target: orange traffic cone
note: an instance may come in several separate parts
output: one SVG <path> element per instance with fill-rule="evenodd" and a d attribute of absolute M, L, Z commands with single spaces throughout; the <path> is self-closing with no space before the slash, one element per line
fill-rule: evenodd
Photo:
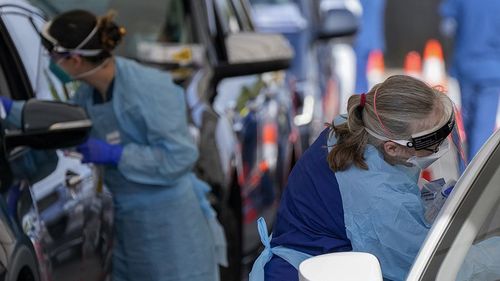
<path fill-rule="evenodd" d="M 404 73 L 415 78 L 419 78 L 420 79 L 422 75 L 422 62 L 421 57 L 419 53 L 415 51 L 410 51 L 407 55 L 405 59 L 404 66 Z"/>
<path fill-rule="evenodd" d="M 430 39 L 426 44 L 424 52 L 423 65 L 423 79 L 432 86 L 440 85 L 445 87 L 446 79 L 446 72 L 442 49 L 441 45 L 438 41 L 434 39 Z"/>
<path fill-rule="evenodd" d="M 367 64 L 367 77 L 369 89 L 370 89 L 375 85 L 382 82 L 384 78 L 384 73 L 385 69 L 384 58 L 383 54 L 381 50 L 373 50 L 369 55 L 368 61 Z"/>

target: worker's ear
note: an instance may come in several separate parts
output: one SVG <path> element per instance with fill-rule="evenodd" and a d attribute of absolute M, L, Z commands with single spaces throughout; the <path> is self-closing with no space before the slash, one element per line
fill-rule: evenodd
<path fill-rule="evenodd" d="M 386 141 L 385 143 L 384 141 L 383 147 L 386 154 L 391 157 L 397 158 L 401 156 L 401 146 L 391 141 Z"/>

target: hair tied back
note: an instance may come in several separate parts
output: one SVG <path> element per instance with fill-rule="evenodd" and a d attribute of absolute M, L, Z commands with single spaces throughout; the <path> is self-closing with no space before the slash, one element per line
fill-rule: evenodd
<path fill-rule="evenodd" d="M 365 105 L 366 101 L 366 94 L 364 93 L 363 92 L 360 96 L 360 101 L 359 105 L 360 109 L 363 109 Z"/>

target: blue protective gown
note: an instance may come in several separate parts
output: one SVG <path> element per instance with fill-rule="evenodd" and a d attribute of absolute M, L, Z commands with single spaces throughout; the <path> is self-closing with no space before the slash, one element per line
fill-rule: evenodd
<path fill-rule="evenodd" d="M 283 194 L 275 223 L 270 247 L 274 248 L 279 246 L 310 255 L 316 255 L 351 250 L 350 242 L 346 235 L 344 224 L 344 219 L 341 199 L 335 174 L 329 167 L 326 159 L 328 152 L 327 146 L 328 129 L 323 131 L 317 139 L 298 161 L 294 167 L 288 179 L 288 183 Z M 275 254 L 264 268 L 266 281 L 283 280 L 291 281 L 298 280 L 298 273 L 296 268 L 284 259 Z M 261 264 L 256 264 L 252 273 L 257 274 L 262 268 Z M 292 257 L 301 256 L 291 253 Z"/>
<path fill-rule="evenodd" d="M 424 217 L 425 210 L 417 183 L 420 171 L 416 168 L 399 165 L 392 165 L 386 162 L 380 152 L 373 145 L 367 145 L 364 154 L 364 158 L 368 166 L 368 170 L 363 170 L 354 166 L 344 171 L 336 172 L 340 192 L 342 197 L 346 232 L 351 242 L 353 251 L 370 253 L 376 256 L 380 262 L 384 279 L 397 281 L 404 280 L 430 228 Z M 329 140 L 330 147 L 336 142 L 333 134 Z"/>
<path fill-rule="evenodd" d="M 454 20 L 457 24 L 454 47 L 454 53 L 451 66 L 451 72 L 458 80 L 460 84 L 462 101 L 462 112 L 465 128 L 468 135 L 468 155 L 470 159 L 474 156 L 494 130 L 500 92 L 500 34 L 497 30 L 500 26 L 500 2 L 496 0 L 485 0 L 481 1 L 467 0 L 445 0 L 442 4 L 440 9 L 441 15 L 445 18 Z"/>
<path fill-rule="evenodd" d="M 118 167 L 105 166 L 104 180 L 114 197 L 116 238 L 113 256 L 113 280 L 187 280 L 191 281 L 217 280 L 216 258 L 213 239 L 209 225 L 200 206 L 200 199 L 197 193 L 202 189 L 206 189 L 206 185 L 195 177 L 191 170 L 197 158 L 197 151 L 193 141 L 188 132 L 185 103 L 183 91 L 173 83 L 168 74 L 122 58 L 116 58 L 116 70 L 111 101 L 103 103 L 95 103 L 93 88 L 85 84 L 80 87 L 75 96 L 74 102 L 86 109 L 93 123 L 91 136 L 124 146 L 123 154 Z"/>

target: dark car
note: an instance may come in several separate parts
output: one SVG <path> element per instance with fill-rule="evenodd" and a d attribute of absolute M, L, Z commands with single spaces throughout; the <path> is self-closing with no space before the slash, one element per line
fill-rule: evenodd
<path fill-rule="evenodd" d="M 346 3 L 353 0 L 250 0 L 252 7 L 254 21 L 259 31 L 282 34 L 289 40 L 295 51 L 295 56 L 287 73 L 287 79 L 294 95 L 293 101 L 294 123 L 299 128 L 303 149 L 307 148 L 323 129 L 326 122 L 331 122 L 338 113 L 354 90 L 355 57 L 350 42 L 358 27 L 358 19 Z"/>
<path fill-rule="evenodd" d="M 24 1 L 0 1 L 0 39 L 2 47 L 0 51 L 0 94 L 15 100 L 30 100 L 24 107 L 22 121 L 17 127 L 2 120 L 1 128 L 0 163 L 1 201 L 7 206 L 2 214 L 11 221 L 3 230 L 13 232 L 11 242 L 13 248 L 3 256 L 9 280 L 74 280 L 76 274 L 85 280 L 104 280 L 109 276 L 112 234 L 112 200 L 109 192 L 100 184 L 98 174 L 94 168 L 68 156 L 56 148 L 74 146 L 85 140 L 91 125 L 82 109 L 66 104 L 38 101 L 32 98 L 50 99 L 63 92 L 61 86 L 51 82 L 53 77 L 47 70 L 49 59 L 41 45 L 37 29 L 45 22 L 38 10 Z M 15 248 L 26 247 L 34 259 L 34 264 L 29 258 L 15 259 Z"/>
<path fill-rule="evenodd" d="M 0 143 L 1 141 L 0 158 L 0 244 L 2 245 L 0 253 L 0 280 L 13 281 L 24 281 L 55 280 L 71 280 L 74 276 L 74 265 L 72 271 L 67 271 L 64 276 L 59 275 L 60 271 L 48 267 L 47 252 L 43 241 L 43 234 L 40 229 L 43 220 L 35 214 L 31 193 L 30 180 L 25 179 L 27 169 L 31 169 L 28 162 L 20 163 L 19 152 L 27 150 L 27 146 L 39 149 L 52 149 L 73 146 L 84 141 L 90 132 L 91 123 L 83 109 L 65 104 L 34 100 L 30 100 L 25 105 L 22 115 L 22 129 L 8 129 L 7 121 L 1 120 Z M 32 154 L 24 154 L 25 160 L 32 159 Z M 64 236 L 64 230 L 59 229 L 55 232 Z M 98 276 L 105 277 L 105 270 Z M 93 271 L 99 271 L 99 267 L 93 267 Z M 2 82 L 12 82 L 8 79 Z M 75 263 L 68 262 L 66 266 Z M 78 261 L 78 266 L 83 265 Z M 9 86 L 13 84 L 1 84 Z M 55 115 L 47 118 L 51 114 Z M 97 280 L 94 276 L 92 280 Z"/>

